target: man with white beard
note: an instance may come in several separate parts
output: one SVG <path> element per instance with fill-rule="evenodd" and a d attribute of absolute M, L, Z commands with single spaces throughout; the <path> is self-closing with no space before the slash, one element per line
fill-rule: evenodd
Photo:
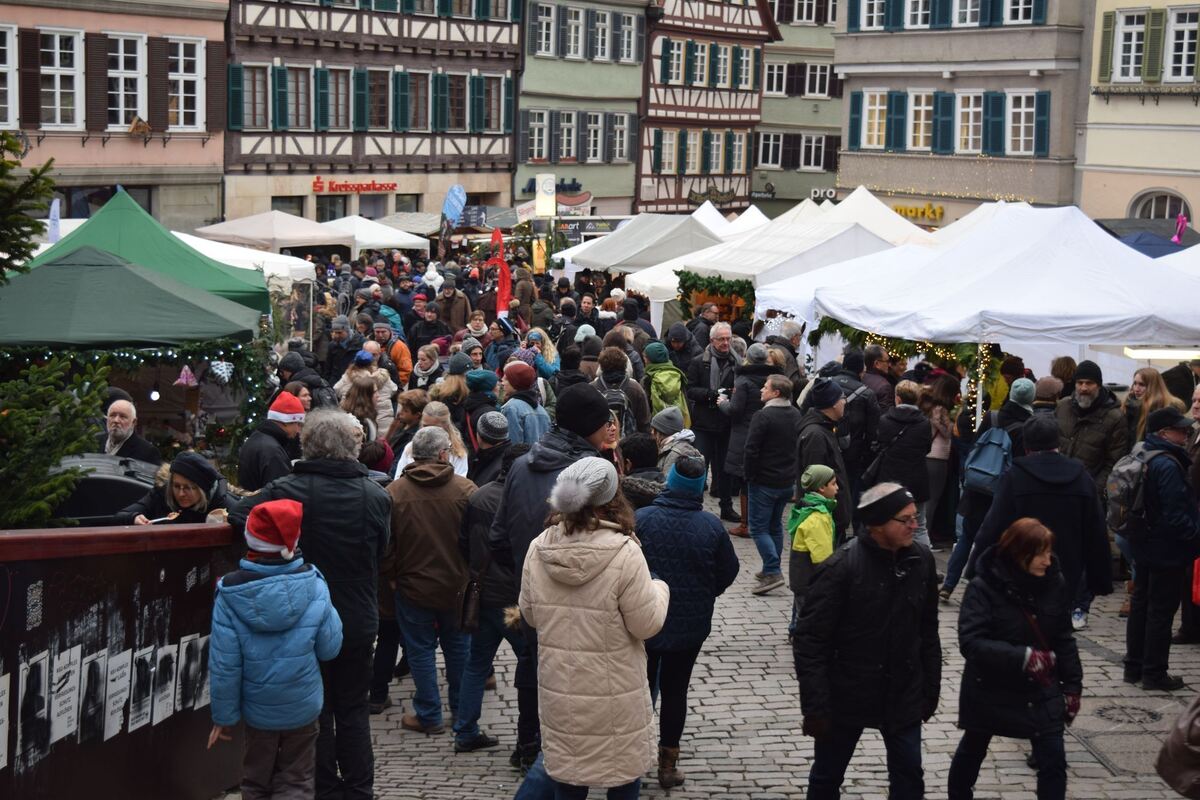
<path fill-rule="evenodd" d="M 109 406 L 106 417 L 106 433 L 99 436 L 99 445 L 103 452 L 125 458 L 130 458 L 158 465 L 162 463 L 161 454 L 151 443 L 136 433 L 137 415 L 136 408 L 131 402 L 124 400 L 116 400 Z"/>

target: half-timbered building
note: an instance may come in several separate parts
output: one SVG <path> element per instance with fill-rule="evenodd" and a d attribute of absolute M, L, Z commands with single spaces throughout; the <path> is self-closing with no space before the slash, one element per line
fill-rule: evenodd
<path fill-rule="evenodd" d="M 226 216 L 234 218 L 275 208 L 322 221 L 354 213 L 375 219 L 397 211 L 439 211 L 448 187 L 462 184 L 472 205 L 510 205 L 516 80 L 520 56 L 521 0 L 232 0 L 230 4 L 229 129 L 226 144 Z"/>
<path fill-rule="evenodd" d="M 650 212 L 688 212 L 707 200 L 728 211 L 743 208 L 749 204 L 752 132 L 761 119 L 763 45 L 781 39 L 767 0 L 662 0 L 651 11 L 646 64 L 636 210 Z"/>

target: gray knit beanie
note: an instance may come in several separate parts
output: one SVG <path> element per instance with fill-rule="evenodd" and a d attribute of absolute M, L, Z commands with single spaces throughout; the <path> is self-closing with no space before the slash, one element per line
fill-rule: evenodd
<path fill-rule="evenodd" d="M 580 511 L 585 508 L 605 505 L 612 500 L 618 490 L 619 479 L 613 463 L 594 456 L 581 459 L 571 464 L 559 474 L 550 498 L 550 506 L 559 512 L 568 514 Z"/>

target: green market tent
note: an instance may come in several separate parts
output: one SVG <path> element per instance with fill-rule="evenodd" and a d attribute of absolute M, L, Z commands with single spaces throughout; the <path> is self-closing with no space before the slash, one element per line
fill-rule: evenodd
<path fill-rule="evenodd" d="M 27 274 L 15 275 L 0 294 L 0 347 L 63 346 L 91 349 L 107 349 L 115 347 L 175 346 L 191 342 L 230 338 L 249 342 L 258 332 L 260 315 L 256 310 L 177 281 L 158 271 L 133 264 L 113 254 L 85 245 L 46 261 Z"/>
<path fill-rule="evenodd" d="M 263 313 L 270 312 L 269 297 L 262 273 L 229 266 L 203 255 L 180 241 L 143 209 L 125 191 L 118 191 L 95 215 L 56 244 L 29 262 L 30 267 L 38 267 L 84 246 L 88 246 L 115 254 L 128 261 L 192 287 L 206 291 Z"/>

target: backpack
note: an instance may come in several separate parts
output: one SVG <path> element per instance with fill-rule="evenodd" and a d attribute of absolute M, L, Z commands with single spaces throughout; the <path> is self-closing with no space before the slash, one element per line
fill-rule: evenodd
<path fill-rule="evenodd" d="M 335 390 L 327 385 L 323 385 L 315 388 L 310 385 L 311 403 L 311 409 L 326 408 L 337 408 L 339 405 Z"/>
<path fill-rule="evenodd" d="M 993 495 L 1001 478 L 1012 466 L 1012 443 L 1010 432 L 1021 426 L 1019 421 L 1003 427 L 998 427 L 998 412 L 993 411 L 988 413 L 991 425 L 976 441 L 964 464 L 963 487 L 987 495 Z"/>
<path fill-rule="evenodd" d="M 1144 479 L 1149 463 L 1157 456 L 1165 454 L 1162 450 L 1146 451 L 1144 441 L 1135 445 L 1130 453 L 1118 460 L 1110 472 L 1106 484 L 1107 506 L 1107 522 L 1109 529 L 1131 541 L 1143 539 L 1149 527 L 1145 512 Z"/>
<path fill-rule="evenodd" d="M 839 426 L 839 444 L 843 452 L 847 451 L 856 443 L 864 442 L 867 432 L 865 428 L 859 429 L 857 426 L 850 430 L 850 417 L 849 410 L 852 403 L 859 402 L 865 402 L 866 395 L 872 392 L 867 386 L 861 385 L 846 395 L 845 408 L 842 419 L 846 420 L 844 424 Z M 842 435 L 840 430 L 844 426 L 848 430 Z M 839 387 L 845 392 L 845 387 L 839 383 Z"/>
<path fill-rule="evenodd" d="M 609 407 L 616 415 L 621 427 L 621 435 L 624 436 L 637 431 L 637 424 L 627 396 L 620 388 L 608 388 L 602 377 L 598 377 L 594 383 L 600 391 Z"/>

